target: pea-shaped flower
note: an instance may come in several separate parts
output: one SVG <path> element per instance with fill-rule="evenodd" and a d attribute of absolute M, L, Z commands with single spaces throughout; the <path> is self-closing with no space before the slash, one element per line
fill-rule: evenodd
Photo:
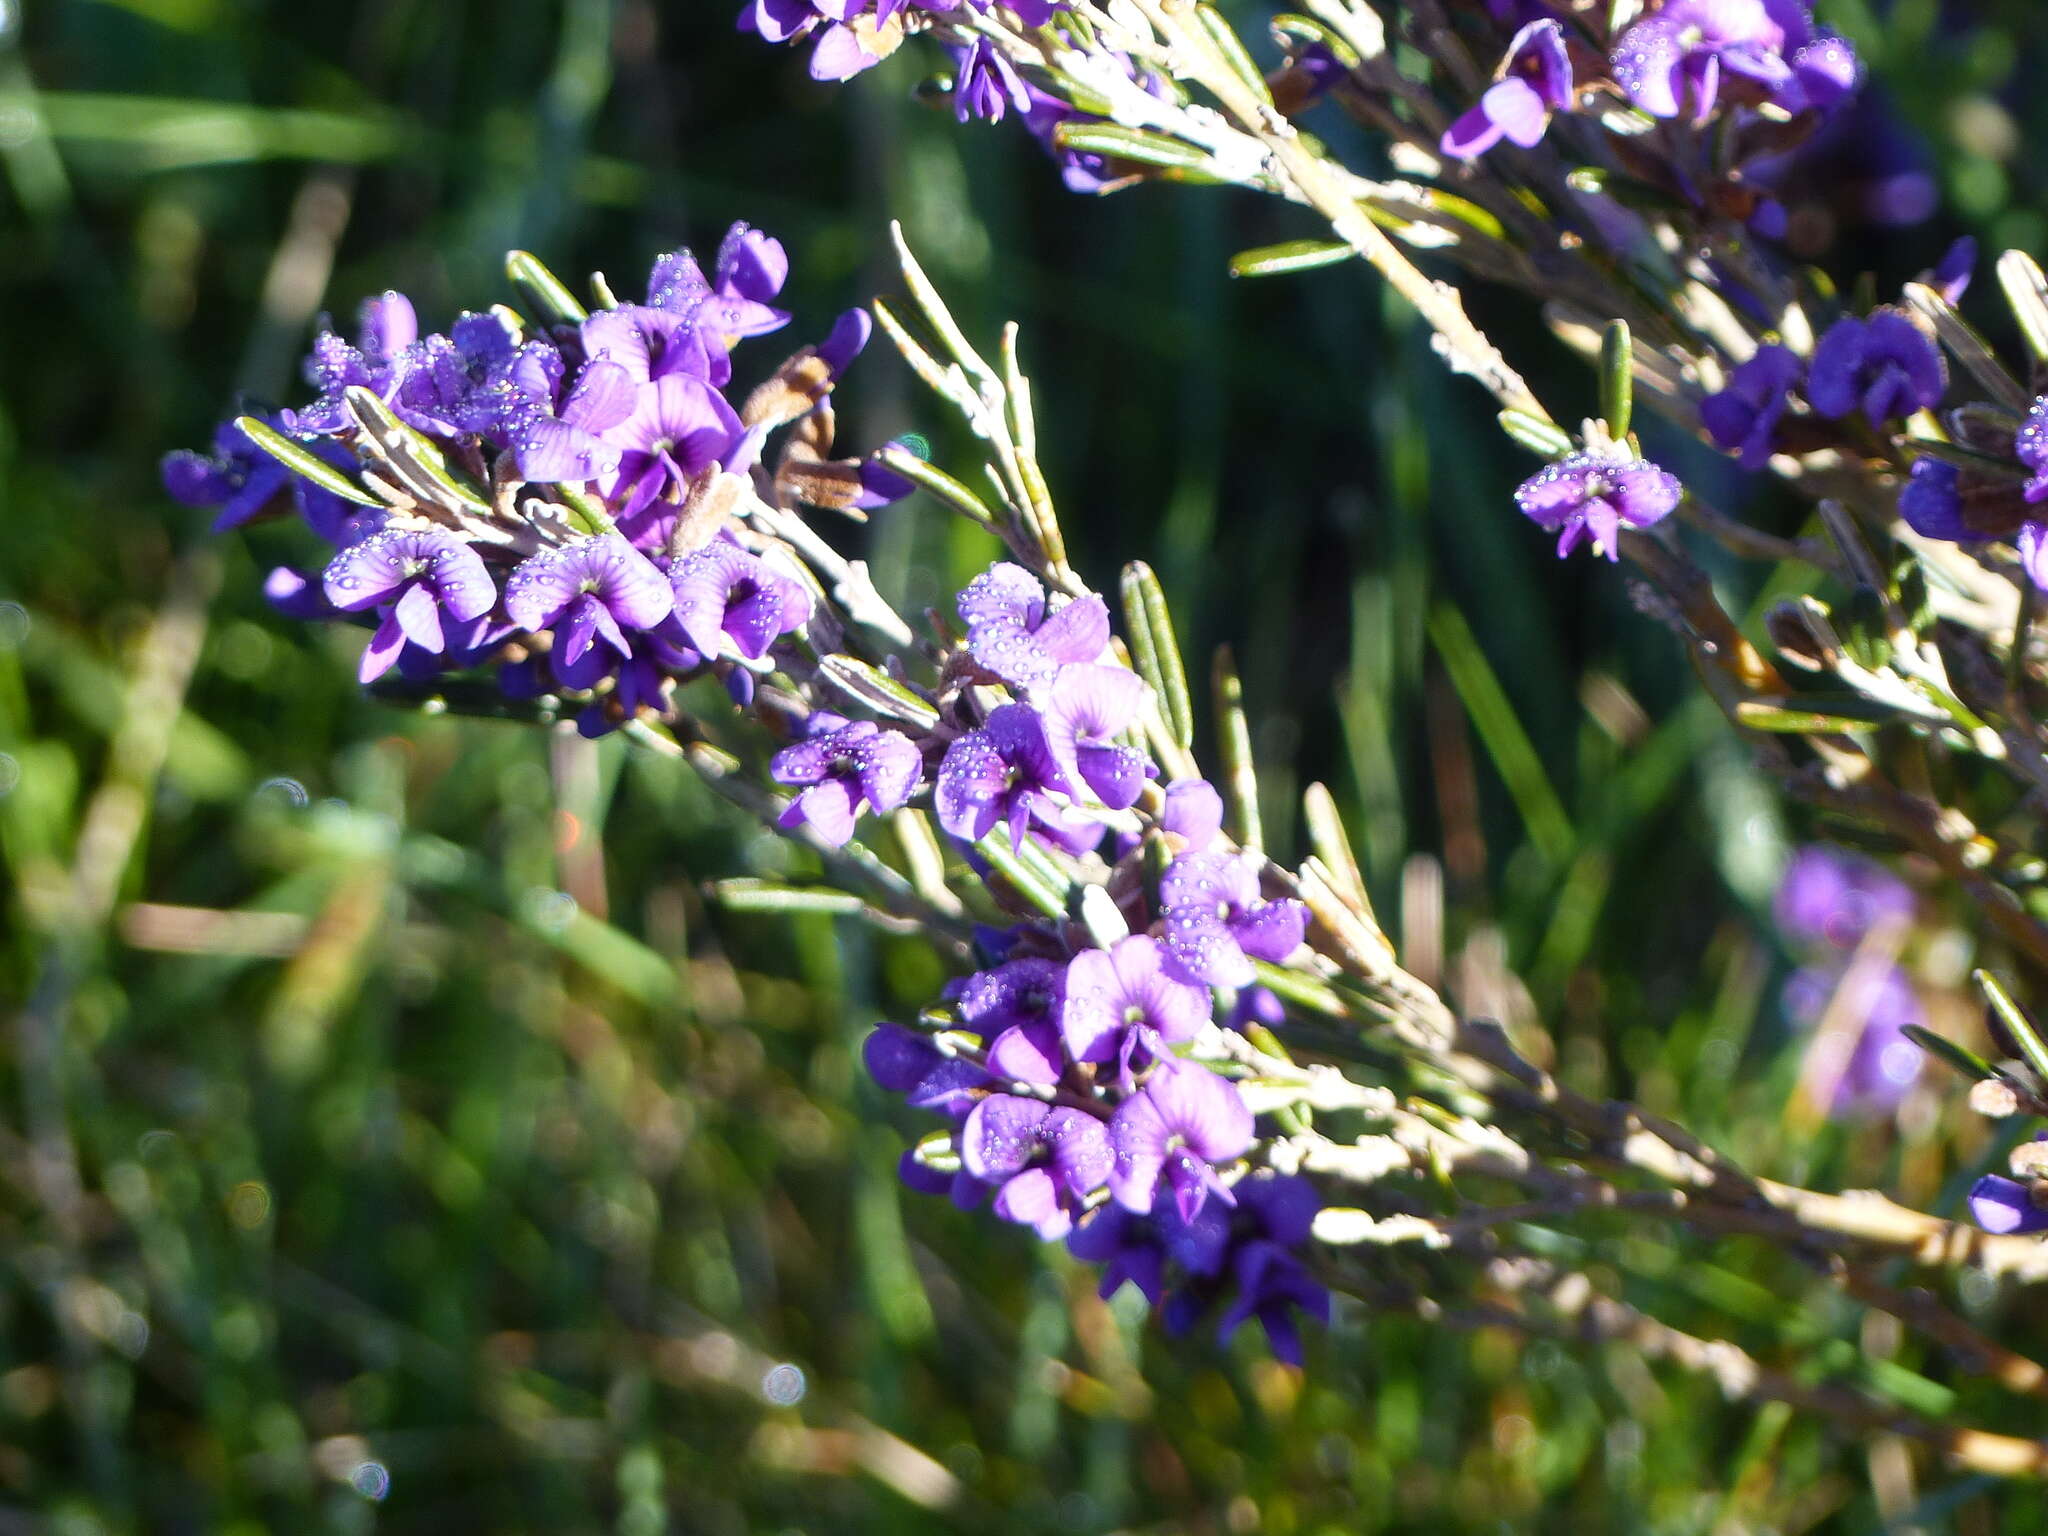
<path fill-rule="evenodd" d="M 1683 492 L 1678 479 L 1654 464 L 1634 457 L 1619 447 L 1572 452 L 1524 482 L 1514 494 L 1520 510 L 1541 527 L 1559 534 L 1558 555 L 1564 557 L 1590 538 L 1595 553 L 1618 559 L 1618 534 L 1623 526 L 1639 530 L 1656 524 L 1675 509 Z"/>
<path fill-rule="evenodd" d="M 999 1185 L 993 1207 L 1001 1218 L 1033 1227 L 1043 1240 L 1054 1241 L 1070 1232 L 1087 1196 L 1100 1189 L 1111 1171 L 1112 1155 L 1102 1121 L 1082 1110 L 1049 1105 L 1041 1100 L 997 1094 L 983 1100 L 969 1116 L 960 1136 L 961 1165 L 976 1179 Z"/>
<path fill-rule="evenodd" d="M 1108 1176 L 1112 1195 L 1125 1209 L 1142 1214 L 1151 1211 L 1162 1179 L 1171 1190 L 1180 1219 L 1192 1223 L 1212 1193 L 1228 1204 L 1235 1201 L 1216 1173 L 1216 1166 L 1241 1157 L 1254 1143 L 1254 1117 L 1234 1084 L 1196 1063 L 1168 1060 L 1155 1069 L 1140 1092 L 1123 1102 L 1112 1121 L 1109 1137 L 1116 1161 Z"/>
<path fill-rule="evenodd" d="M 803 788 L 777 822 L 786 831 L 808 824 L 826 843 L 839 848 L 851 839 L 863 804 L 883 815 L 902 806 L 917 788 L 923 760 L 916 746 L 900 732 L 884 730 L 872 721 L 858 721 L 818 734 L 777 752 L 769 769 L 776 782 Z"/>
<path fill-rule="evenodd" d="M 465 625 L 487 614 L 496 605 L 497 589 L 486 566 L 474 550 L 451 534 L 432 530 L 384 530 L 342 551 L 326 569 L 322 583 L 330 603 L 346 612 L 382 609 L 382 620 L 362 658 L 359 675 L 366 684 L 391 669 L 407 641 L 438 655 L 447 648 L 443 616 Z"/>

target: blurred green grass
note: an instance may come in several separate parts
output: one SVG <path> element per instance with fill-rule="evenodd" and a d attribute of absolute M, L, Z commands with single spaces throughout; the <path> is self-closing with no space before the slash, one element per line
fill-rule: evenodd
<path fill-rule="evenodd" d="M 397 285 L 437 321 L 498 296 L 507 245 L 632 282 L 654 252 L 747 217 L 791 242 L 800 336 L 883 284 L 881 230 L 897 215 L 972 327 L 1022 320 L 1052 473 L 1080 562 L 1098 582 L 1136 553 L 1160 569 L 1192 653 L 1229 641 L 1244 667 L 1275 847 L 1288 850 L 1300 787 L 1326 779 L 1349 809 L 1377 902 L 1467 1008 L 1549 1023 L 1571 1079 L 1676 1113 L 1762 1170 L 1944 1202 L 1985 1150 L 1923 1100 L 1893 1127 L 1803 1127 L 1787 1115 L 1798 1057 L 1773 1002 L 1782 964 L 1763 907 L 1791 828 L 1660 635 L 1606 571 L 1557 567 L 1505 510 L 1524 465 L 1381 293 L 1352 270 L 1233 287 L 1228 253 L 1303 232 L 1285 209 L 1165 189 L 1076 202 L 1016 134 L 965 130 L 910 103 L 907 60 L 841 92 L 731 29 L 726 0 L 370 0 L 307 8 L 244 0 L 0 4 L 0 842 L 8 870 L 0 984 L 10 1017 L 0 1114 L 0 1528 L 70 1533 L 421 1530 L 692 1532 L 2037 1531 L 2037 1499 L 1945 1477 L 1649 1368 L 1624 1345 L 1580 1353 L 1347 1313 L 1298 1377 L 1240 1347 L 1169 1341 L 1028 1236 L 897 1191 L 901 1122 L 857 1070 L 865 1026 L 928 997 L 941 977 L 927 952 L 842 919 L 729 913 L 705 903 L 703 882 L 800 861 L 665 764 L 504 726 L 394 715 L 351 687 L 347 640 L 276 620 L 257 593 L 264 568 L 309 552 L 288 529 L 217 542 L 156 489 L 156 457 L 203 439 L 236 398 L 285 399 L 313 314 Z M 2015 90 L 2044 40 L 2029 4 L 1891 7 L 1839 6 L 1932 146 L 1945 189 L 1987 235 L 2038 232 L 2037 102 Z M 1788 1261 L 1742 1241 L 1674 1249 L 1589 1222 L 1581 1258 L 1629 1294 L 1770 1357 L 1826 1340 L 1840 1370 L 1873 1355 L 1949 1391 L 1948 1365 L 1860 1324 Z M 989 553 L 971 532 L 912 506 L 864 535 L 886 591 L 935 604 Z M 879 353 L 846 391 L 849 441 L 923 429 L 944 456 L 968 451 Z M 1566 403 L 1590 391 L 1511 300 L 1478 304 Z M 1849 250 L 1895 280 L 1940 248 L 1939 226 Z M 2011 1299 L 1978 1293 L 1966 1305 L 2019 1328 Z M 1964 1391 L 1969 1410 L 2024 1432 L 2026 1420 Z"/>

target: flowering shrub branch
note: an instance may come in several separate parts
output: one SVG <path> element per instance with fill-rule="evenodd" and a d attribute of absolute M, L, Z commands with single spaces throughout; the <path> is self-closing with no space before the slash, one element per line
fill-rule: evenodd
<path fill-rule="evenodd" d="M 334 548 L 321 572 L 274 572 L 268 589 L 282 611 L 362 626 L 362 680 L 395 700 L 615 731 L 686 762 L 731 801 L 820 851 L 827 887 L 728 882 L 732 904 L 843 912 L 932 938 L 962 973 L 913 1020 L 880 1024 L 866 1046 L 869 1072 L 934 1125 L 903 1157 L 905 1182 L 1034 1230 L 1146 1296 L 1173 1331 L 1256 1322 L 1285 1359 L 1341 1293 L 1451 1321 L 1637 1344 L 1748 1396 L 1910 1436 L 1981 1472 L 2041 1474 L 2048 1450 L 1761 1363 L 1628 1307 L 1527 1240 L 1597 1212 L 1766 1238 L 1865 1305 L 1889 1312 L 2015 1393 L 2048 1396 L 2048 1373 L 1886 1273 L 1898 1264 L 2048 1279 L 2040 1152 L 1975 1191 L 1977 1226 L 1757 1178 L 1668 1120 L 1573 1092 L 1484 1019 L 1463 1019 L 1398 962 L 1325 790 L 1304 798 L 1312 854 L 1291 868 L 1264 853 L 1249 733 L 1229 657 L 1215 667 L 1216 772 L 1197 762 L 1194 700 L 1164 593 L 1142 563 L 1123 570 L 1114 607 L 1071 563 L 1037 452 L 1036 410 L 1013 325 L 989 362 L 896 236 L 907 302 L 877 301 L 738 393 L 734 353 L 782 326 L 783 247 L 740 225 L 707 268 L 684 251 L 656 261 L 638 302 L 597 281 L 591 308 L 523 253 L 508 265 L 534 317 L 498 305 L 426 336 L 403 297 L 373 299 L 354 342 L 325 333 L 310 357 L 311 405 L 224 425 L 211 455 L 173 456 L 166 484 L 227 527 L 293 510 Z M 2035 718 L 2034 587 L 2048 583 L 2048 397 L 2048 280 L 2016 253 L 1998 271 L 2033 353 L 2023 385 L 1957 314 L 1968 252 L 1885 305 L 1852 310 L 1773 250 L 1783 222 L 1767 172 L 1855 89 L 1855 57 L 1792 0 L 1383 8 L 1324 0 L 1274 26 L 1286 62 L 1268 77 L 1213 7 L 1170 0 L 754 0 L 743 21 L 768 41 L 806 41 L 818 78 L 847 79 L 923 30 L 949 49 L 960 117 L 1021 120 L 1079 190 L 1157 179 L 1247 187 L 1312 209 L 1334 237 L 1241 256 L 1248 275 L 1362 257 L 1418 310 L 1448 364 L 1494 394 L 1507 435 L 1543 458 L 1515 502 L 1559 547 L 1627 562 L 1643 606 L 1679 636 L 1719 704 L 1792 793 L 1928 857 L 2022 959 L 2048 966 L 2043 867 L 2011 809 L 1974 805 L 1955 762 L 2005 777 L 2016 796 L 2048 791 L 2048 741 Z M 925 623 L 897 613 L 809 519 L 866 516 L 920 489 L 998 540 L 1006 553 Z M 959 478 L 898 444 L 837 458 L 832 394 L 877 325 L 988 450 L 981 480 Z M 1419 254 L 1542 298 L 1554 330 L 1600 367 L 1602 416 L 1567 432 Z M 1816 527 L 1791 541 L 1715 512 L 1646 455 L 1633 431 L 1636 402 L 1810 498 Z M 2041 1114 L 2048 1046 L 1999 982 L 1983 978 L 2015 1059 L 1989 1063 L 1921 1031 L 1911 1037 L 1968 1076 L 1983 1113 Z M 1767 656 L 1723 609 L 1679 522 L 1746 558 L 1796 562 L 1828 583 L 1772 611 Z M 1368 181 L 1296 121 L 1327 98 L 1387 137 L 1400 180 Z M 1436 66 L 1428 82 L 1394 66 L 1398 45 Z M 758 776 L 743 749 L 765 737 L 777 748 Z"/>

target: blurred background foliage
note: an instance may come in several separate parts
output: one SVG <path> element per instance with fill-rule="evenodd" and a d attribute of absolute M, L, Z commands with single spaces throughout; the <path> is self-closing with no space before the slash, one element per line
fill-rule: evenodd
<path fill-rule="evenodd" d="M 838 918 L 737 913 L 706 903 L 707 879 L 790 870 L 804 856 L 735 817 L 670 764 L 510 726 L 407 717 L 365 702 L 351 683 L 354 639 L 280 621 L 260 600 L 261 572 L 312 551 L 282 523 L 221 541 L 159 492 L 155 464 L 240 399 L 289 402 L 314 316 L 394 285 L 434 324 L 502 297 L 506 247 L 634 284 L 654 253 L 750 219 L 790 243 L 799 339 L 881 286 L 884 221 L 898 215 L 965 320 L 1023 322 L 1051 473 L 1082 568 L 1099 584 L 1137 554 L 1160 568 L 1191 652 L 1232 644 L 1252 699 L 1272 841 L 1286 852 L 1302 785 L 1331 782 L 1410 959 L 1470 1010 L 1549 1027 L 1571 1080 L 1674 1112 L 1766 1173 L 1893 1190 L 1944 1210 L 1992 1154 L 1935 1083 L 1883 1123 L 1831 1123 L 1803 1098 L 1767 901 L 1789 842 L 1802 836 L 1612 571 L 1556 564 L 1507 501 L 1528 464 L 1359 270 L 1233 286 L 1231 251 L 1312 232 L 1293 211 L 1225 193 L 1147 188 L 1102 201 L 1069 198 L 1028 141 L 917 105 L 915 48 L 848 90 L 814 86 L 799 56 L 734 34 L 726 0 L 0 0 L 0 1005 L 0 1532 L 682 1532 L 2039 1531 L 2039 1498 L 1945 1475 L 1649 1367 L 1624 1344 L 1581 1353 L 1346 1313 L 1297 1375 L 1240 1346 L 1170 1340 L 1029 1235 L 897 1190 L 902 1132 L 856 1066 L 864 1028 L 931 995 L 942 977 L 921 947 Z M 1962 230 L 2043 250 L 2044 26 L 2036 0 L 1821 0 L 1876 67 L 1876 115 L 1800 172 L 1795 234 L 1810 259 L 1895 286 Z M 1687 1324 L 1941 1408 L 1954 1399 L 2013 1428 L 1936 1360 L 1832 1300 L 1790 1261 L 1748 1242 L 1679 1246 L 1588 1224 L 1579 1262 Z M 915 503 L 852 536 L 911 607 L 938 602 L 991 551 Z M 879 350 L 841 395 L 847 441 L 925 430 L 942 461 L 968 452 Z M 1966 1038 L 1975 1024 L 1955 988 L 1976 942 L 1931 898 L 1917 963 L 1932 1023 Z M 1511 299 L 1477 304 L 1566 419 L 1590 410 L 1591 385 Z M 1726 505 L 1781 523 L 1716 461 L 1657 440 Z M 2011 1297 L 1961 1297 L 1990 1326 L 2022 1329 Z"/>

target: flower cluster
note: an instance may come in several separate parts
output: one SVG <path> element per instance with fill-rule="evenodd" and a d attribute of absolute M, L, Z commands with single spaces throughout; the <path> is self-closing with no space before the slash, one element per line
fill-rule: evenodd
<path fill-rule="evenodd" d="M 1803 423 L 1812 447 L 1825 441 L 1816 430 L 1821 422 L 1854 420 L 1877 432 L 1939 405 L 1949 383 L 1946 365 L 1934 339 L 1913 315 L 1887 306 L 1864 316 L 1844 315 L 1823 333 L 1807 360 L 1782 344 L 1768 343 L 1729 371 L 1727 387 L 1705 398 L 1700 407 L 1701 423 L 1714 444 L 1736 455 L 1744 469 L 1763 469 L 1773 454 L 1801 446 L 1797 430 Z"/>
<path fill-rule="evenodd" d="M 988 1197 L 995 1212 L 1106 1266 L 1105 1293 L 1130 1280 L 1155 1304 L 1168 1295 L 1168 1322 L 1184 1326 L 1218 1301 L 1223 1330 L 1258 1315 L 1281 1352 L 1293 1353 L 1292 1308 L 1323 1314 L 1328 1300 L 1294 1255 L 1317 1205 L 1307 1182 L 1258 1170 L 1255 1117 L 1224 1067 L 1230 1058 L 1214 989 L 1252 989 L 1256 961 L 1284 962 L 1303 945 L 1308 913 L 1299 901 L 1262 890 L 1259 858 L 1223 843 L 1221 796 L 1198 778 L 1148 792 L 1158 769 L 1130 737 L 1147 699 L 1144 681 L 1112 657 L 1107 606 L 1091 594 L 1058 604 L 1025 568 L 1000 562 L 974 580 L 957 599 L 966 630 L 954 709 L 962 718 L 933 775 L 932 802 L 942 827 L 965 844 L 1092 860 L 1114 830 L 1107 883 L 1123 934 L 1045 917 L 982 936 L 987 967 L 954 984 L 920 1029 L 884 1023 L 869 1038 L 865 1059 L 879 1085 L 950 1121 L 950 1134 L 927 1139 L 904 1159 L 905 1181 L 970 1205 Z"/>
<path fill-rule="evenodd" d="M 1829 1103 L 1835 1113 L 1890 1112 L 1919 1077 L 1926 1056 L 1905 1033 L 1906 1026 L 1920 1022 L 1924 1013 L 1909 977 L 1894 957 L 1917 908 L 1911 889 L 1880 866 L 1824 846 L 1802 847 L 1790 861 L 1777 889 L 1775 911 L 1781 934 L 1809 959 L 1787 982 L 1782 998 L 1787 1016 L 1803 1025 L 1838 1023 L 1817 1041 L 1808 1062 L 1809 1075 L 1832 1083 Z M 1866 958 L 1859 953 L 1875 933 L 1885 949 Z"/>
<path fill-rule="evenodd" d="M 351 619 L 371 628 L 359 675 L 424 683 L 443 673 L 494 666 L 506 695 L 572 694 L 585 701 L 578 724 L 598 735 L 643 712 L 666 716 L 677 682 L 708 671 L 744 701 L 783 639 L 805 628 L 814 590 L 788 551 L 731 516 L 730 482 L 748 480 L 770 432 L 798 423 L 776 474 L 759 476 L 764 495 L 825 501 L 857 514 L 903 490 L 871 463 L 824 461 L 831 434 L 827 395 L 868 338 L 869 318 L 856 309 L 737 404 L 728 399 L 736 343 L 782 328 L 791 317 L 774 305 L 789 271 L 781 243 L 742 224 L 730 231 L 708 273 L 687 250 L 656 261 L 643 300 L 583 312 L 550 277 L 538 279 L 553 322 L 535 325 L 502 307 L 460 316 L 445 334 L 422 335 L 411 302 L 392 292 L 367 302 L 354 341 L 323 330 L 304 367 L 318 398 L 300 408 L 223 424 L 211 455 L 172 454 L 163 467 L 167 489 L 187 505 L 217 507 L 220 529 L 293 507 L 334 551 L 320 574 L 276 571 L 268 588 L 295 615 Z M 881 770 L 871 789 L 887 801 L 900 774 Z M 808 797 L 822 824 L 835 826 L 820 789 Z"/>
<path fill-rule="evenodd" d="M 1646 115 L 1698 125 L 1732 112 L 1741 128 L 1752 122 L 1777 123 L 1830 111 L 1854 93 L 1861 69 L 1848 42 L 1817 27 L 1803 0 L 1664 0 L 1608 41 L 1555 13 L 1548 5 L 1494 7 L 1495 21 L 1513 21 L 1526 11 L 1538 12 L 1517 30 L 1495 73 L 1495 83 L 1443 134 L 1442 152 L 1457 159 L 1473 159 L 1504 139 L 1527 149 L 1542 140 L 1554 113 L 1572 112 L 1583 99 L 1619 96 Z M 1759 137 L 1758 153 L 1773 146 Z"/>
<path fill-rule="evenodd" d="M 895 52 L 908 32 L 935 16 L 948 16 L 964 11 L 983 13 L 997 8 L 994 0 L 749 0 L 739 17 L 739 27 L 776 43 L 815 39 L 809 66 L 813 79 L 842 82 L 875 66 Z M 1062 5 L 1063 0 L 1003 0 L 1000 8 L 1023 27 L 1043 26 Z"/>

